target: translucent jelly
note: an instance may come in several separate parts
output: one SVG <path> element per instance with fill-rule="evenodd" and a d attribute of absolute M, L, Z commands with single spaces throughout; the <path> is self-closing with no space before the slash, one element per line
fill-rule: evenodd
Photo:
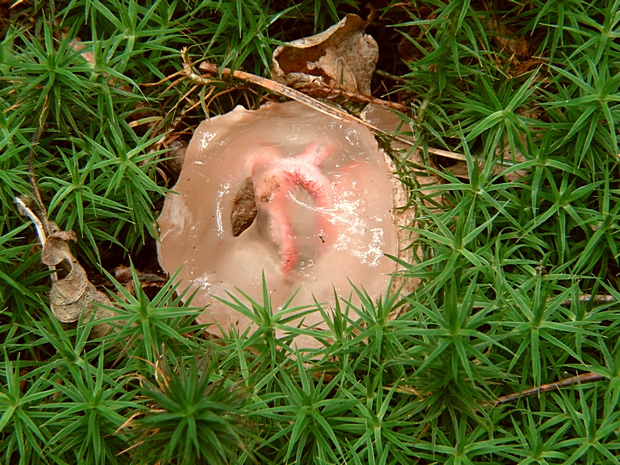
<path fill-rule="evenodd" d="M 193 305 L 207 306 L 198 320 L 202 323 L 217 323 L 226 331 L 233 325 L 243 332 L 250 323 L 249 319 L 211 297 L 215 295 L 230 301 L 229 292 L 244 301 L 237 288 L 262 304 L 262 278 L 263 272 L 275 312 L 297 292 L 291 305 L 306 305 L 315 302 L 333 303 L 335 289 L 340 296 L 350 298 L 352 291 L 350 282 L 375 297 L 386 291 L 395 263 L 384 254 L 398 255 L 398 245 L 393 215 L 392 184 L 389 170 L 372 134 L 364 126 L 335 119 L 295 102 L 270 105 L 252 112 L 239 107 L 227 114 L 202 122 L 196 131 L 188 148 L 179 181 L 167 199 L 158 222 L 160 227 L 159 262 L 171 274 L 181 267 L 182 286 L 197 290 Z M 320 312 L 305 316 L 302 325 L 325 329 Z M 297 340 L 300 346 L 316 346 L 310 337 Z"/>

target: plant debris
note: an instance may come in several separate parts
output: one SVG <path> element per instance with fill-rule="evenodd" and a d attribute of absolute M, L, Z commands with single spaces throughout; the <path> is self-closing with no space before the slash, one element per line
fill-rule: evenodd
<path fill-rule="evenodd" d="M 15 197 L 15 201 L 19 206 L 20 210 L 35 223 L 39 240 L 42 246 L 41 261 L 55 272 L 51 276 L 52 282 L 49 296 L 51 309 L 55 317 L 62 323 L 76 323 L 81 317 L 84 322 L 89 320 L 94 313 L 94 320 L 99 320 L 113 316 L 113 312 L 106 307 L 113 307 L 112 303 L 105 294 L 97 290 L 93 284 L 89 281 L 85 270 L 71 252 L 68 245 L 69 240 L 77 241 L 74 231 L 63 231 L 54 223 L 46 219 L 43 223 L 21 199 Z M 91 332 L 91 337 L 99 337 L 108 333 L 111 328 L 110 324 L 100 323 L 94 326 Z M 62 264 L 69 271 L 64 278 L 58 278 L 55 267 Z M 45 234 L 45 229 L 49 229 L 49 235 Z M 45 224 L 48 228 L 43 228 L 41 224 Z"/>
<path fill-rule="evenodd" d="M 371 94 L 371 81 L 379 55 L 378 45 L 372 36 L 364 33 L 368 23 L 355 14 L 349 14 L 339 22 L 322 33 L 290 42 L 277 48 L 273 53 L 272 66 L 272 79 L 289 86 L 317 81 L 324 82 L 327 86 L 367 95 Z"/>

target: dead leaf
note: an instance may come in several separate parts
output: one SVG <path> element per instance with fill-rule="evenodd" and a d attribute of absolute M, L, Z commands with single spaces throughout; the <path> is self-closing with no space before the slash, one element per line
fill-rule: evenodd
<path fill-rule="evenodd" d="M 513 29 L 506 25 L 498 23 L 496 25 L 495 21 L 489 21 L 488 28 L 495 33 L 494 38 L 495 43 L 503 50 L 507 51 L 510 54 L 515 55 L 522 59 L 528 59 L 531 55 L 528 42 L 523 38 L 518 37 Z"/>
<path fill-rule="evenodd" d="M 320 34 L 290 42 L 277 48 L 273 54 L 272 69 L 272 79 L 287 85 L 304 84 L 319 80 L 329 86 L 367 95 L 371 93 L 371 80 L 378 58 L 378 45 L 370 35 L 363 33 L 368 23 L 356 15 L 350 14 L 338 23 Z"/>
<path fill-rule="evenodd" d="M 72 254 L 67 243 L 68 240 L 75 240 L 75 234 L 71 231 L 63 231 L 55 228 L 43 245 L 41 261 L 48 266 L 64 265 L 70 272 L 63 278 L 52 281 L 52 287 L 49 295 L 52 312 L 61 323 L 74 323 L 82 316 L 84 321 L 88 320 L 95 311 L 95 320 L 107 318 L 114 314 L 100 305 L 112 307 L 112 303 L 105 294 L 99 291 L 90 282 L 85 271 L 78 261 Z M 106 324 L 96 324 L 90 336 L 97 337 L 102 336 L 108 333 L 111 327 Z"/>

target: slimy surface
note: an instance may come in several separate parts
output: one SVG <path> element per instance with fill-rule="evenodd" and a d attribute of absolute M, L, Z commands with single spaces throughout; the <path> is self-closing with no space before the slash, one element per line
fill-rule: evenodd
<path fill-rule="evenodd" d="M 372 134 L 360 125 L 336 120 L 295 102 L 265 106 L 253 112 L 237 107 L 233 112 L 203 122 L 197 129 L 188 148 L 180 178 L 167 199 L 158 222 L 160 227 L 159 260 L 163 268 L 171 274 L 180 269 L 181 288 L 197 290 L 192 306 L 207 306 L 198 321 L 202 323 L 218 323 L 225 331 L 233 325 L 243 332 L 251 321 L 212 297 L 216 295 L 229 301 L 229 292 L 244 301 L 237 288 L 262 304 L 262 276 L 264 272 L 274 312 L 295 294 L 292 305 L 312 304 L 315 299 L 329 307 L 334 298 L 334 290 L 347 299 L 352 293 L 349 281 L 376 297 L 385 292 L 396 264 L 384 254 L 398 255 L 398 247 L 393 215 L 392 186 L 387 166 Z M 318 312 L 305 317 L 303 325 L 325 328 Z M 309 339 L 297 343 L 302 346 L 314 345 Z"/>

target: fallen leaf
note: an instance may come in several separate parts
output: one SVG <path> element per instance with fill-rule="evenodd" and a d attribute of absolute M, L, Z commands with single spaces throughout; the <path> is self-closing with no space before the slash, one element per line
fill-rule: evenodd
<path fill-rule="evenodd" d="M 74 323 L 82 316 L 85 322 L 95 313 L 95 319 L 99 320 L 113 316 L 113 312 L 100 305 L 112 307 L 112 303 L 105 294 L 97 290 L 89 280 L 85 271 L 78 261 L 72 254 L 67 243 L 68 240 L 75 240 L 75 234 L 71 231 L 63 231 L 55 227 L 43 245 L 41 261 L 48 266 L 55 266 L 63 264 L 69 271 L 65 277 L 52 281 L 52 287 L 49 295 L 52 312 L 61 323 Z M 108 333 L 111 327 L 102 323 L 94 326 L 91 336 L 96 337 L 102 336 Z"/>
<path fill-rule="evenodd" d="M 319 79 L 329 86 L 368 95 L 372 92 L 370 86 L 378 58 L 378 45 L 370 35 L 364 33 L 367 22 L 356 15 L 350 14 L 338 23 L 320 34 L 290 42 L 280 46 L 274 51 L 272 65 L 272 79 L 290 86 L 309 83 Z"/>

